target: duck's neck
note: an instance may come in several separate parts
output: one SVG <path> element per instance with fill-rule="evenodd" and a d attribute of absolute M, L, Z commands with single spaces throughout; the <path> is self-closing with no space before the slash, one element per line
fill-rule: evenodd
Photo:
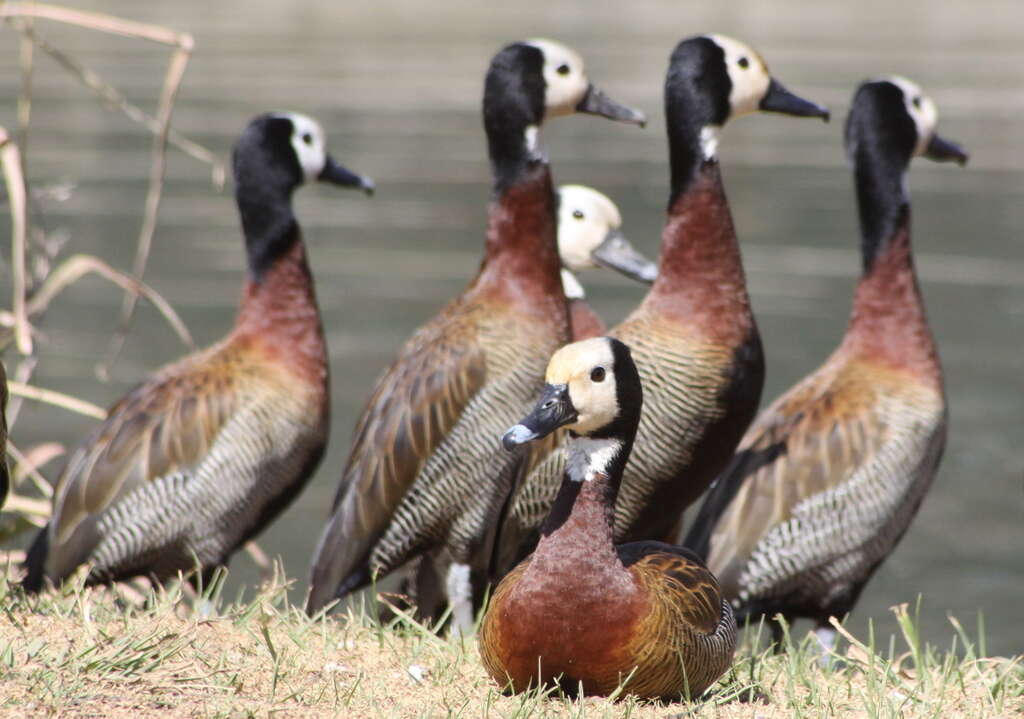
<path fill-rule="evenodd" d="M 844 342 L 850 352 L 894 368 L 907 370 L 920 378 L 941 387 L 941 370 L 933 337 L 929 327 L 914 267 L 911 242 L 909 205 L 904 204 L 897 215 L 892 233 L 875 245 L 876 251 L 868 260 L 867 267 L 856 287 L 851 318 Z"/>
<path fill-rule="evenodd" d="M 554 313 L 567 323 L 566 310 L 560 270 L 561 266 L 557 248 L 555 198 L 549 169 L 546 163 L 536 161 L 510 185 L 497 192 L 488 209 L 488 225 L 483 263 L 474 287 L 479 291 L 500 294 L 502 299 L 511 305 L 540 306 L 538 311 Z"/>
<path fill-rule="evenodd" d="M 499 75 L 489 75 L 485 83 L 483 110 L 483 119 L 492 171 L 495 196 L 499 195 L 508 188 L 520 183 L 532 175 L 535 167 L 542 159 L 538 149 L 540 120 L 544 116 L 543 92 L 530 92 L 523 86 L 511 86 L 499 80 Z"/>
<path fill-rule="evenodd" d="M 865 141 L 857 143 L 854 158 L 854 173 L 861 231 L 861 244 L 863 269 L 865 276 L 869 273 L 876 259 L 884 254 L 888 242 L 896 237 L 909 224 L 909 198 L 906 187 L 906 174 L 909 158 L 877 143 Z"/>
<path fill-rule="evenodd" d="M 711 107 L 706 92 L 688 79 L 677 79 L 666 84 L 664 103 L 671 172 L 671 189 L 668 207 L 671 212 L 679 197 L 688 191 L 692 184 L 698 181 L 699 174 L 708 162 L 717 163 L 718 126 L 711 121 L 716 112 L 723 117 L 724 108 Z"/>
<path fill-rule="evenodd" d="M 646 301 L 651 309 L 698 330 L 724 343 L 734 343 L 747 336 L 753 325 L 753 321 L 738 242 L 716 159 L 699 160 L 699 167 L 684 173 L 676 167 L 682 160 L 673 154 L 673 198 L 663 232 L 658 275 Z M 675 191 L 677 174 L 685 174 L 687 178 L 680 192 Z"/>
<path fill-rule="evenodd" d="M 325 387 L 327 382 L 327 352 L 314 287 L 298 225 L 293 220 L 285 237 L 278 239 L 273 245 L 273 261 L 260 263 L 258 273 L 251 270 L 244 286 L 235 328 L 235 335 L 256 340 L 269 352 L 284 359 L 292 369 L 305 376 L 311 381 Z"/>
<path fill-rule="evenodd" d="M 252 277 L 259 279 L 282 255 L 290 250 L 293 240 L 299 233 L 298 224 L 293 212 L 291 199 L 293 188 L 271 176 L 260 175 L 258 180 L 239 179 L 235 194 L 243 228 L 249 272 Z"/>
<path fill-rule="evenodd" d="M 614 571 L 622 569 L 613 541 L 613 518 L 615 501 L 632 442 L 619 438 L 592 439 L 581 437 L 570 437 L 566 440 L 568 456 L 565 473 L 559 492 L 550 512 L 541 529 L 541 537 L 532 561 L 543 567 L 549 560 L 561 562 L 568 560 L 577 565 L 603 565 Z"/>

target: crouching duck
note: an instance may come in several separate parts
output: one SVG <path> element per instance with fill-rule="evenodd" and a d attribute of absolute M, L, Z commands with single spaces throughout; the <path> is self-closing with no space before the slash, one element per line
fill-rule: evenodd
<path fill-rule="evenodd" d="M 642 405 L 641 379 L 627 346 L 614 338 L 598 337 L 568 345 L 555 353 L 548 365 L 543 395 L 531 414 L 507 431 L 502 440 L 507 450 L 543 437 L 564 425 L 568 429 L 566 466 L 559 494 L 544 524 L 536 550 L 503 579 L 497 587 L 480 628 L 480 646 L 484 666 L 497 682 L 519 692 L 536 685 L 557 685 L 572 694 L 580 687 L 585 694 L 608 695 L 621 685 L 626 693 L 649 698 L 679 699 L 701 695 L 732 663 L 737 626 L 715 578 L 695 556 L 684 548 L 650 540 L 614 546 L 612 523 L 615 499 L 637 431 Z"/>

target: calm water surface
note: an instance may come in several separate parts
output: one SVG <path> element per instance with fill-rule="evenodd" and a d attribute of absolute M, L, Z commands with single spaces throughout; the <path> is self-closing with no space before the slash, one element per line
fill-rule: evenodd
<path fill-rule="evenodd" d="M 224 156 L 248 117 L 267 109 L 299 109 L 322 120 L 336 158 L 379 182 L 374 199 L 323 187 L 303 189 L 296 202 L 307 237 L 331 351 L 334 418 L 330 450 L 314 480 L 290 511 L 260 538 L 265 549 L 280 555 L 303 593 L 307 563 L 346 455 L 351 427 L 372 382 L 407 336 L 464 286 L 478 265 L 489 179 L 478 109 L 483 71 L 493 51 L 509 40 L 540 35 L 558 38 L 582 51 L 593 79 L 618 99 L 645 109 L 653 120 L 645 131 L 589 118 L 559 119 L 544 132 L 557 181 L 591 183 L 618 201 L 631 240 L 656 255 L 667 187 L 660 87 L 669 50 L 684 35 L 712 31 L 735 35 L 757 46 L 784 84 L 834 109 L 833 124 L 763 116 L 739 119 L 723 133 L 723 169 L 768 358 L 766 403 L 820 363 L 841 337 L 859 264 L 852 186 L 840 145 L 842 121 L 854 85 L 868 75 L 902 73 L 920 82 L 941 108 L 940 130 L 972 151 L 968 169 L 917 161 L 912 176 L 915 246 L 929 314 L 944 360 L 952 416 L 949 445 L 937 482 L 903 543 L 870 584 L 852 621 L 860 633 L 870 617 L 891 631 L 888 607 L 923 595 L 924 635 L 945 645 L 951 635 L 948 613 L 970 625 L 984 611 L 992 653 L 1024 652 L 1022 517 L 1024 498 L 1022 340 L 1024 333 L 1024 124 L 1024 10 L 1013 0 L 827 3 L 779 2 L 668 3 L 516 2 L 255 3 L 238 1 L 149 3 L 115 0 L 74 5 L 191 31 L 197 43 L 174 114 L 177 128 Z M 46 226 L 69 236 L 66 252 L 90 252 L 129 268 L 145 192 L 149 139 L 137 126 L 104 108 L 48 58 L 39 55 L 34 83 L 33 133 L 28 149 L 30 179 L 36 187 L 73 182 L 70 198 L 39 201 Z M 202 345 L 220 338 L 231 325 L 245 264 L 231 193 L 212 189 L 207 168 L 173 151 L 148 280 L 174 304 Z M 143 306 L 110 383 L 100 383 L 93 374 L 114 328 L 120 296 L 101 280 L 87 280 L 63 296 L 45 319 L 46 343 L 34 382 L 105 404 L 183 349 L 153 310 Z M 167 53 L 159 46 L 46 23 L 39 31 L 150 110 L 155 106 Z M 46 440 L 74 443 L 92 422 L 51 408 L 26 405 L 12 439 L 22 447 Z M 626 315 L 643 291 L 616 276 L 583 277 L 597 307 L 611 323 Z M 0 125 L 16 126 L 17 37 L 0 27 Z M 232 566 L 232 582 L 250 583 L 257 577 L 246 557 Z M 5 272 L 0 292 L 10 293 Z"/>

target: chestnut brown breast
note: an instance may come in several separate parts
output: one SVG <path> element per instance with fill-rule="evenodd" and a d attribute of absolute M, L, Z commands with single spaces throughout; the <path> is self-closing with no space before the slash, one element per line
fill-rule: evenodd
<path fill-rule="evenodd" d="M 683 510 L 698 498 L 728 462 L 743 433 L 755 415 L 763 384 L 764 363 L 759 334 L 750 308 L 739 249 L 716 162 L 705 163 L 694 183 L 673 204 L 664 230 L 658 278 L 640 306 L 609 334 L 630 345 L 645 388 L 645 407 L 631 461 L 627 467 L 615 511 L 616 541 L 670 538 Z M 557 494 L 566 458 L 559 450 L 539 459 L 514 502 L 503 537 L 519 549 L 499 548 L 499 562 L 505 571 L 514 563 L 500 557 L 520 558 L 536 543 L 536 531 Z"/>

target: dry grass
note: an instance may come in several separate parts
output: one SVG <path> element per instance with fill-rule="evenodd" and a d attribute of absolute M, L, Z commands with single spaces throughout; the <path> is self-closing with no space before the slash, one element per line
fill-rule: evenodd
<path fill-rule="evenodd" d="M 360 717 L 493 717 L 541 719 L 548 717 L 764 717 L 1011 717 L 1024 712 L 1024 672 L 1020 659 L 979 658 L 982 651 L 957 624 L 950 652 L 919 646 L 911 616 L 901 613 L 902 636 L 885 640 L 883 651 L 856 641 L 844 644 L 842 666 L 820 669 L 812 638 L 778 656 L 746 647 L 738 654 L 736 668 L 704 697 L 692 703 L 652 704 L 634 700 L 570 699 L 553 692 L 505 696 L 483 671 L 474 639 L 440 638 L 403 616 L 382 624 L 362 607 L 327 618 L 308 619 L 299 608 L 289 605 L 281 582 L 267 586 L 254 600 L 228 603 L 210 592 L 195 613 L 176 590 L 149 595 L 144 604 L 130 604 L 115 591 L 72 587 L 60 594 L 28 599 L 0 577 L 0 605 L 7 616 L 0 624 L 0 716 L 9 717 Z"/>

